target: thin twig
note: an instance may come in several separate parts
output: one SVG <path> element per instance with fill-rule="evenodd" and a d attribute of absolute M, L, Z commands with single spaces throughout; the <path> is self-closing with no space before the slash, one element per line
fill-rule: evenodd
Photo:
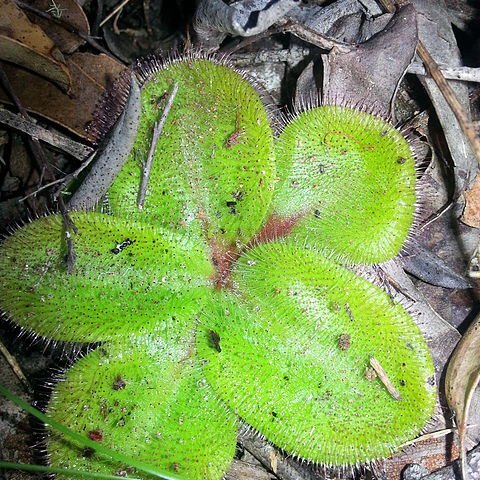
<path fill-rule="evenodd" d="M 141 182 L 140 191 L 138 196 L 137 205 L 139 209 L 143 209 L 147 190 L 154 156 L 157 144 L 173 102 L 178 90 L 178 83 L 175 83 L 171 93 L 170 94 L 167 103 L 159 121 L 155 122 L 149 151 L 147 159 L 143 169 L 143 174 Z"/>
<path fill-rule="evenodd" d="M 8 350 L 1 341 L 0 344 L 0 351 L 3 355 L 17 377 L 23 385 L 28 393 L 32 393 L 33 389 L 31 385 L 24 374 L 20 366 L 14 356 L 12 356 Z"/>
<path fill-rule="evenodd" d="M 92 35 L 94 36 L 98 35 L 101 19 L 103 15 L 103 9 L 104 5 L 103 0 L 97 0 L 97 6 L 96 10 L 95 17 L 91 30 Z"/>
<path fill-rule="evenodd" d="M 67 218 L 68 214 L 63 215 L 63 222 L 64 228 L 67 244 L 66 267 L 66 273 L 73 276 L 74 271 L 74 267 L 76 258 L 73 241 L 70 231 L 69 226 L 69 222 Z"/>
<path fill-rule="evenodd" d="M 473 126 L 465 111 L 456 96 L 453 90 L 446 80 L 437 64 L 421 41 L 419 41 L 417 47 L 417 52 L 428 72 L 434 81 L 444 97 L 458 121 L 461 128 L 471 146 L 473 151 L 476 156 L 479 163 L 480 163 L 480 137 L 477 135 Z"/>
<path fill-rule="evenodd" d="M 77 234 L 77 230 L 67 211 L 62 197 L 58 197 L 58 202 L 65 230 L 67 243 L 67 257 L 66 259 L 67 273 L 72 274 L 75 261 L 75 255 L 73 245 L 73 241 L 70 232 L 70 228 Z M 43 181 L 44 173 L 47 173 L 48 178 L 54 178 L 53 169 L 47 160 L 45 152 L 38 139 L 32 138 L 29 135 L 27 138 L 33 152 L 35 159 L 41 170 L 40 179 L 40 183 Z M 31 121 L 30 117 L 15 93 L 7 76 L 2 68 L 0 62 L 0 81 L 20 113 L 26 120 Z"/>
<path fill-rule="evenodd" d="M 123 0 L 116 8 L 101 21 L 99 26 L 101 27 L 106 23 L 122 9 L 130 0 Z"/>
<path fill-rule="evenodd" d="M 50 164 L 47 160 L 45 153 L 38 139 L 27 136 L 27 140 L 33 153 L 34 158 L 40 170 L 40 183 L 42 180 L 46 171 L 48 178 L 54 178 L 53 170 Z M 7 93 L 11 98 L 13 103 L 25 120 L 31 122 L 32 120 L 20 101 L 20 100 L 14 91 L 8 77 L 2 67 L 2 63 L 0 61 L 0 82 Z"/>
<path fill-rule="evenodd" d="M 379 0 L 379 2 L 384 8 L 386 12 L 391 13 L 395 13 L 396 11 L 395 5 L 394 4 L 392 0 Z"/>
<path fill-rule="evenodd" d="M 438 65 L 439 68 L 443 76 L 448 80 L 454 80 L 470 82 L 480 83 L 480 68 L 476 67 L 467 67 L 465 66 L 453 67 L 446 65 Z M 407 73 L 415 74 L 424 76 L 428 74 L 424 66 L 421 62 L 414 62 L 407 67 Z"/>
<path fill-rule="evenodd" d="M 7 125 L 55 147 L 71 155 L 82 162 L 86 157 L 92 153 L 93 149 L 88 146 L 70 139 L 70 138 L 56 131 L 43 128 L 36 124 L 26 119 L 21 115 L 13 113 L 0 107 L 0 123 Z"/>
<path fill-rule="evenodd" d="M 283 25 L 282 31 L 291 33 L 301 39 L 326 50 L 331 50 L 335 47 L 338 52 L 348 53 L 352 50 L 352 46 L 335 40 L 325 36 L 314 30 L 302 24 L 294 22 L 289 22 Z"/>
<path fill-rule="evenodd" d="M 19 200 L 19 202 L 25 201 L 28 198 L 37 194 L 41 191 L 51 187 L 58 184 L 61 184 L 53 196 L 55 201 L 58 197 L 58 196 L 65 186 L 69 183 L 74 179 L 77 178 L 82 171 L 91 164 L 92 161 L 95 157 L 97 152 L 95 152 L 88 157 L 83 164 L 73 172 L 61 178 L 44 185 L 35 190 Z"/>
<path fill-rule="evenodd" d="M 432 439 L 440 438 L 445 436 L 451 433 L 455 433 L 459 430 L 456 428 L 448 428 L 428 433 L 420 436 L 399 446 L 399 448 L 404 448 L 410 445 L 416 444 L 416 443 Z M 478 426 L 475 424 L 467 425 L 467 429 L 473 428 Z"/>
<path fill-rule="evenodd" d="M 21 8 L 25 10 L 29 11 L 42 18 L 44 18 L 60 26 L 71 33 L 76 35 L 89 44 L 94 48 L 99 51 L 116 60 L 123 64 L 123 62 L 116 57 L 109 51 L 103 47 L 90 35 L 77 29 L 69 23 L 64 21 L 64 20 L 53 17 L 49 14 L 30 5 L 19 0 L 15 0 L 16 4 Z"/>
<path fill-rule="evenodd" d="M 151 35 L 153 32 L 150 20 L 150 0 L 143 0 L 143 10 L 144 16 L 147 32 Z M 163 0 L 157 0 L 157 6 L 156 4 L 157 11 L 161 11 L 163 4 Z"/>
<path fill-rule="evenodd" d="M 423 225 L 421 225 L 418 231 L 421 232 L 431 224 L 440 218 L 453 206 L 453 202 L 451 201 L 443 207 L 438 211 L 433 214 Z"/>
<path fill-rule="evenodd" d="M 78 230 L 70 216 L 66 208 L 63 198 L 59 196 L 58 201 L 59 207 L 62 217 L 63 224 L 67 246 L 67 254 L 65 259 L 66 265 L 66 273 L 73 276 L 76 257 L 72 235 L 72 232 L 77 235 Z"/>
<path fill-rule="evenodd" d="M 402 397 L 390 380 L 387 374 L 383 368 L 380 363 L 375 357 L 370 357 L 370 365 L 375 371 L 377 375 L 392 396 L 396 400 L 402 400 Z"/>

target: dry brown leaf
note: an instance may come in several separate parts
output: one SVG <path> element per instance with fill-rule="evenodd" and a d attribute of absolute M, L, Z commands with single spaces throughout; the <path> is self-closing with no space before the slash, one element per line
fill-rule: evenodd
<path fill-rule="evenodd" d="M 34 72 L 52 81 L 64 91 L 69 91 L 72 81 L 69 71 L 62 54 L 51 40 L 39 26 L 32 23 L 22 10 L 18 8 L 12 0 L 0 0 L 0 8 L 1 12 L 0 19 L 0 58 Z"/>
<path fill-rule="evenodd" d="M 480 228 L 480 175 L 477 175 L 474 183 L 471 189 L 466 191 L 464 194 L 465 196 L 465 207 L 463 215 L 460 219 L 465 224 L 476 228 Z"/>
<path fill-rule="evenodd" d="M 50 13 L 54 18 L 58 18 L 72 26 L 78 31 L 86 34 L 90 34 L 90 28 L 88 20 L 81 6 L 74 0 L 29 0 L 29 5 L 39 10 Z M 63 53 L 70 54 L 76 51 L 85 41 L 77 35 L 68 31 L 57 24 L 40 17 L 31 12 L 26 12 L 28 16 L 33 22 L 41 27 Z"/>
<path fill-rule="evenodd" d="M 5 70 L 14 90 L 23 106 L 29 111 L 44 117 L 76 134 L 80 137 L 89 140 L 85 127 L 92 121 L 96 106 L 101 97 L 125 67 L 104 54 L 96 55 L 88 53 L 76 53 L 70 57 L 66 57 L 66 62 L 72 73 L 73 82 L 70 96 L 63 93 L 51 83 L 38 76 L 11 65 L 5 65 Z M 0 87 L 0 102 L 11 103 L 9 98 Z"/>
<path fill-rule="evenodd" d="M 126 67 L 112 58 L 104 54 L 79 53 L 75 53 L 67 59 L 73 75 L 77 75 L 77 72 L 88 77 L 93 82 L 103 89 L 108 89 Z"/>
<path fill-rule="evenodd" d="M 467 474 L 466 463 L 465 439 L 470 406 L 473 394 L 480 380 L 480 316 L 477 316 L 457 345 L 450 359 L 446 374 L 445 385 L 447 401 L 450 407 L 455 413 L 455 417 L 459 434 L 460 453 L 462 462 L 462 476 L 465 480 Z"/>

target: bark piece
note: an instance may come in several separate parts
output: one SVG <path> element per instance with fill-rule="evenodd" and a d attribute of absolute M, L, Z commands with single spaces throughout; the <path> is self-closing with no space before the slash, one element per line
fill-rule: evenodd
<path fill-rule="evenodd" d="M 446 374 L 445 383 L 445 388 L 447 400 L 450 407 L 454 412 L 459 434 L 459 439 L 461 462 L 462 477 L 466 480 L 467 476 L 467 468 L 466 449 L 465 445 L 467 425 L 469 417 L 472 400 L 474 392 L 480 380 L 480 318 L 478 315 L 458 344 L 449 362 Z"/>
<path fill-rule="evenodd" d="M 472 226 L 470 227 L 480 228 L 480 176 L 477 176 L 475 182 L 470 190 L 465 192 L 465 208 L 462 216 L 460 220 L 467 225 Z"/>
<path fill-rule="evenodd" d="M 454 464 L 432 473 L 431 473 L 425 468 L 416 464 L 408 466 L 403 473 L 403 480 L 459 480 L 459 466 L 457 461 Z M 480 480 L 480 447 L 477 447 L 467 455 L 468 473 L 469 480 Z"/>
<path fill-rule="evenodd" d="M 15 114 L 7 110 L 0 107 L 0 123 L 10 126 L 18 130 L 28 134 L 61 150 L 68 153 L 79 160 L 85 160 L 92 152 L 92 148 L 88 146 L 75 141 L 55 130 L 42 128 L 37 124 L 25 119 L 20 114 Z"/>
<path fill-rule="evenodd" d="M 297 462 L 293 457 L 284 455 L 270 443 L 259 436 L 243 425 L 240 430 L 240 435 L 239 440 L 246 450 L 254 456 L 267 469 L 272 471 L 272 459 L 276 467 L 275 478 L 281 480 L 324 480 L 325 476 L 311 465 Z"/>

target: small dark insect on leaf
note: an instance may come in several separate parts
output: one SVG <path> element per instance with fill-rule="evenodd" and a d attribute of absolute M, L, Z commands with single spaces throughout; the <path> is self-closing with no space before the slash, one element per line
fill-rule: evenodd
<path fill-rule="evenodd" d="M 96 431 L 89 431 L 88 434 L 88 438 L 93 441 L 100 442 L 103 440 L 103 435 L 100 431 L 94 430 Z"/>
<path fill-rule="evenodd" d="M 220 342 L 220 338 L 219 334 L 215 331 L 213 330 L 209 330 L 208 334 L 210 342 L 211 347 L 215 349 L 216 351 L 221 352 Z"/>
<path fill-rule="evenodd" d="M 178 472 L 179 468 L 179 464 L 177 462 L 173 462 L 171 466 L 174 471 L 177 472 Z"/>
<path fill-rule="evenodd" d="M 314 216 L 317 218 L 320 218 L 321 217 L 320 212 L 320 210 L 316 209 L 314 212 Z"/>
<path fill-rule="evenodd" d="M 229 213 L 235 215 L 236 213 L 236 209 L 235 207 L 237 203 L 236 201 L 227 201 L 226 204 L 228 208 L 229 206 Z"/>
<path fill-rule="evenodd" d="M 111 252 L 112 253 L 116 255 L 118 254 L 128 246 L 133 244 L 135 242 L 128 238 L 122 242 L 112 249 Z"/>
<path fill-rule="evenodd" d="M 85 458 L 91 458 L 93 455 L 95 451 L 94 449 L 87 447 L 88 448 L 84 448 L 81 455 Z"/>
<path fill-rule="evenodd" d="M 400 164 L 400 165 L 405 163 L 406 161 L 406 159 L 402 157 L 400 157 L 397 159 L 397 163 Z"/>
<path fill-rule="evenodd" d="M 119 374 L 116 378 L 114 383 L 113 384 L 113 389 L 117 391 L 122 390 L 126 387 L 126 383 L 123 380 Z"/>
<path fill-rule="evenodd" d="M 151 100 L 151 104 L 158 110 L 162 102 L 168 98 L 169 94 L 170 93 L 166 92 L 161 95 Z"/>

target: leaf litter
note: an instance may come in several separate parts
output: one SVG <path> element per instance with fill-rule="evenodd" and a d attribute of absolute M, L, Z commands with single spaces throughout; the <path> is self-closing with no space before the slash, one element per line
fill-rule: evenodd
<path fill-rule="evenodd" d="M 11 63 L 21 65 L 23 61 L 32 72 L 38 70 L 32 58 L 41 58 L 50 66 L 52 80 L 65 89 L 69 86 L 69 74 L 73 80 L 72 94 L 68 97 L 49 81 L 11 66 L 3 66 L 23 104 L 27 109 L 65 128 L 84 140 L 89 141 L 84 127 L 92 120 L 96 103 L 124 66 L 103 55 L 73 53 L 83 44 L 79 40 L 55 39 L 55 28 L 45 22 L 37 21 L 46 34 L 39 33 L 39 28 L 22 20 L 22 25 L 32 34 L 31 38 L 40 38 L 38 49 L 26 42 L 20 45 L 14 35 L 7 36 L 5 41 L 11 51 L 22 51 Z M 455 202 L 451 214 L 433 222 L 423 236 L 429 240 L 428 248 L 433 244 L 440 247 L 438 264 L 441 269 L 444 259 L 455 258 L 455 268 L 462 257 L 469 259 L 478 246 L 478 208 L 476 201 L 478 180 L 473 184 L 477 169 L 476 161 L 456 123 L 431 80 L 420 76 L 434 104 L 430 107 L 439 117 L 453 160 L 446 163 L 437 156 L 429 161 L 437 170 L 431 178 L 429 169 L 424 173 L 431 185 L 439 186 L 436 181 L 446 182 L 444 178 L 437 175 L 439 169 L 452 167 L 453 174 L 447 181 L 455 180 L 454 187 L 445 188 L 445 195 L 425 202 L 426 211 L 434 215 L 442 206 L 437 200 Z M 459 293 L 442 300 L 445 290 L 408 278 L 398 263 L 384 268 L 394 288 L 417 309 L 420 324 L 424 326 L 435 361 L 438 378 L 444 371 L 447 359 L 460 336 L 454 326 L 464 331 L 474 304 L 471 295 Z M 414 4 L 420 19 L 419 35 L 432 56 L 441 64 L 458 65 L 460 53 L 449 23 L 457 13 L 453 6 L 417 0 Z M 478 365 L 478 333 L 472 325 L 457 348 L 467 353 L 463 361 L 454 353 L 449 368 L 449 383 L 454 386 L 455 397 L 448 399 L 454 409 L 461 412 L 468 394 L 472 392 Z M 289 19 L 316 13 L 319 33 L 337 42 L 343 42 L 341 30 L 333 34 L 332 24 L 346 22 L 346 9 L 356 7 L 357 2 L 334 1 L 329 16 L 322 15 L 323 7 L 308 4 L 301 13 L 292 8 L 288 13 Z M 427 465 L 432 469 L 440 467 L 449 461 L 444 454 L 446 445 L 452 443 L 449 438 L 428 451 L 418 447 L 413 451 L 408 451 L 401 464 L 416 463 Z M 259 70 L 261 75 L 271 71 L 276 58 L 284 54 L 284 44 L 268 38 L 260 40 L 243 55 L 253 55 L 262 47 L 271 55 L 271 62 L 266 61 Z M 82 8 L 66 2 L 57 2 L 58 14 L 75 23 L 67 14 L 71 14 L 77 19 L 76 27 L 82 30 L 87 27 Z M 462 219 L 472 227 L 461 231 L 460 236 L 446 226 L 459 217 L 463 208 L 461 192 L 469 185 L 472 190 L 465 194 L 466 206 Z M 66 56 L 62 66 L 61 55 L 43 57 L 42 45 L 48 45 L 49 35 L 60 50 L 73 56 Z M 455 90 L 467 112 L 468 108 L 467 85 L 458 83 Z M 400 478 L 398 464 L 392 471 L 386 460 L 384 468 L 388 479 Z M 409 92 L 414 101 L 422 98 L 416 108 L 423 109 L 429 103 L 417 93 Z M 380 80 L 375 80 L 379 97 L 388 98 L 387 87 L 379 86 Z M 448 423 L 448 414 L 440 409 L 437 425 Z M 135 37 L 127 38 L 129 57 L 135 50 Z M 400 85 L 400 90 L 407 93 L 412 80 L 407 77 Z M 275 470 L 282 471 L 284 459 L 275 455 Z M 291 66 L 283 60 L 285 68 L 275 73 L 292 75 Z M 369 72 L 359 70 L 353 76 L 363 80 L 369 76 Z M 38 2 L 37 7 L 45 11 L 54 5 Z M 335 56 L 342 57 L 333 51 L 327 58 L 336 67 Z M 288 100 L 282 91 L 272 92 L 276 98 Z M 265 456 L 267 467 L 272 468 L 272 453 Z M 391 58 L 384 60 L 383 68 L 388 69 L 392 62 Z M 463 251 L 459 253 L 457 239 L 463 240 Z M 297 478 L 310 478 L 305 470 Z M 109 35 L 109 44 L 115 43 L 115 35 Z M 365 97 L 361 92 L 355 92 L 360 101 Z M 9 101 L 3 93 L 1 100 L 8 105 Z M 439 138 L 432 134 L 434 127 L 430 126 L 430 138 Z M 472 408 L 473 423 L 479 423 Z M 402 74 L 408 65 L 404 65 L 398 69 Z M 262 451 L 266 446 L 258 446 L 252 449 Z M 366 22 L 355 25 L 359 31 Z M 126 47 L 124 43 L 114 46 L 121 49 Z M 448 242 L 438 242 L 438 238 L 446 238 Z M 440 152 L 437 140 L 433 147 Z M 473 435 L 473 442 L 478 442 L 478 436 Z M 321 85 L 315 77 L 309 79 Z M 457 412 L 457 420 L 464 418 Z M 284 478 L 295 478 L 291 473 Z M 440 25 L 442 34 L 436 31 Z M 446 46 L 441 53 L 440 45 Z M 13 1 L 7 6 L 12 9 Z M 456 305 L 453 315 L 452 304 Z M 441 293 L 433 295 L 432 290 Z M 2 165 L 2 173 L 7 172 Z M 375 91 L 368 94 L 374 97 Z"/>

